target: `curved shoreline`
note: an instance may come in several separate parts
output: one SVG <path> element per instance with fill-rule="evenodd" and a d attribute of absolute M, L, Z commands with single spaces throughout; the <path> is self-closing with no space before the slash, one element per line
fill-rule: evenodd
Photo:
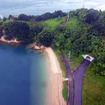
<path fill-rule="evenodd" d="M 49 91 L 48 98 L 49 102 L 48 100 L 48 105 L 66 105 L 66 100 L 65 102 L 62 95 L 63 83 L 63 78 L 59 62 L 58 61 L 56 56 L 51 47 L 49 47 L 45 49 L 44 52 L 46 55 L 48 61 L 49 69 L 50 69 L 49 72 L 49 88 L 48 92 Z"/>
<path fill-rule="evenodd" d="M 48 105 L 66 105 L 66 100 L 65 102 L 62 96 L 63 82 L 63 78 L 59 62 L 58 61 L 56 56 L 51 47 L 46 48 L 46 47 L 43 46 L 39 47 L 35 45 L 37 44 L 33 43 L 32 44 L 28 44 L 30 45 L 27 47 L 32 48 L 35 50 L 41 50 L 42 53 L 43 51 L 45 55 L 47 60 L 48 67 L 46 67 L 50 70 L 48 72 L 49 76 L 48 85 L 49 83 L 48 87 L 49 85 L 48 89 L 48 93 L 47 97 L 48 99 L 47 101 Z M 20 44 L 22 43 L 15 40 L 17 39 L 9 41 L 4 39 L 5 38 L 0 38 L 0 41 L 4 43 L 13 44 Z"/>
<path fill-rule="evenodd" d="M 5 39 L 5 36 L 2 36 L 0 39 L 1 42 L 11 44 L 19 44 L 22 43 L 16 40 L 17 39 L 11 40 L 10 41 Z"/>

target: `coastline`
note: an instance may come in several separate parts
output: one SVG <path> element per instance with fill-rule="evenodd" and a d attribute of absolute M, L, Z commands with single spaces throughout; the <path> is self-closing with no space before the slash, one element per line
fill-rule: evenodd
<path fill-rule="evenodd" d="M 10 44 L 23 44 L 22 42 L 15 40 L 17 39 L 11 40 L 7 40 L 6 41 L 5 36 L 3 36 L 0 38 L 0 42 Z M 35 42 L 28 44 L 27 48 L 32 48 L 34 50 L 42 50 L 39 52 L 43 53 L 43 50 L 47 47 L 42 46 L 38 47 L 40 46 L 37 46 Z"/>
<path fill-rule="evenodd" d="M 63 83 L 63 78 L 59 62 L 58 61 L 56 56 L 51 47 L 49 47 L 45 49 L 44 52 L 45 55 L 48 63 L 49 68 L 48 66 L 49 70 L 49 81 L 48 79 L 49 84 L 48 97 L 47 95 L 48 99 L 48 105 L 66 105 L 66 100 L 65 102 L 62 95 Z"/>
<path fill-rule="evenodd" d="M 22 43 L 16 40 L 17 39 L 11 40 L 10 41 L 5 39 L 5 36 L 3 36 L 0 38 L 0 42 L 11 44 L 20 44 Z"/>
<path fill-rule="evenodd" d="M 63 83 L 63 78 L 62 73 L 59 62 L 58 61 L 56 56 L 51 47 L 49 47 L 47 48 L 43 46 L 39 47 L 37 46 L 35 42 L 33 43 L 28 45 L 27 47 L 31 48 L 35 50 L 40 50 L 40 53 L 44 53 L 46 58 L 47 64 L 47 69 L 50 69 L 47 71 L 49 75 L 47 76 L 49 77 L 48 80 L 48 91 L 47 100 L 46 100 L 48 104 L 46 105 L 66 105 L 66 101 L 64 101 L 64 99 L 62 95 Z M 2 37 L 0 38 L 0 42 L 11 44 L 21 44 L 21 42 L 16 41 L 16 39 L 9 41 L 4 39 L 6 38 Z"/>

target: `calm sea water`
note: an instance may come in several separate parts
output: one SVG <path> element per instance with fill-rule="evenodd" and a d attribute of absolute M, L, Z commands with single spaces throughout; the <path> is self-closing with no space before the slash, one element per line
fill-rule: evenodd
<path fill-rule="evenodd" d="M 46 94 L 47 86 L 46 73 L 45 60 L 44 56 L 37 51 L 35 51 L 24 46 L 16 46 L 0 44 L 0 105 L 46 105 Z"/>

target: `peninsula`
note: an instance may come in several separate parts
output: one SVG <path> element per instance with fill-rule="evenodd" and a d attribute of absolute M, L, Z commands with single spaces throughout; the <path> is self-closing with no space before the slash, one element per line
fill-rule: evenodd
<path fill-rule="evenodd" d="M 60 67 L 56 56 L 53 50 L 57 52 L 60 55 L 64 54 L 64 55 L 67 59 L 68 63 L 71 67 L 72 72 L 76 73 L 75 72 L 78 65 L 78 64 L 82 63 L 83 59 L 84 58 L 80 55 L 85 55 L 85 54 L 93 56 L 95 60 L 91 63 L 87 70 L 86 75 L 84 78 L 83 91 L 83 97 L 82 102 L 84 105 L 95 104 L 99 103 L 99 104 L 103 105 L 104 103 L 104 99 L 105 95 L 103 91 L 105 88 L 103 83 L 105 82 L 105 77 L 104 79 L 105 73 L 105 20 L 105 11 L 100 11 L 92 9 L 82 8 L 73 11 L 69 11 L 69 13 L 68 14 L 64 12 L 60 11 L 56 11 L 52 13 L 49 13 L 49 12 L 39 16 L 28 16 L 24 14 L 21 14 L 17 17 L 12 16 L 12 15 L 7 18 L 4 18 L 0 20 L 0 40 L 1 42 L 10 43 L 14 43 L 21 44 L 19 43 L 28 44 L 32 43 L 32 47 L 33 49 L 44 50 L 40 52 L 44 52 L 48 60 L 49 70 L 49 90 L 50 97 L 48 94 L 48 98 L 51 97 L 51 100 L 50 98 L 48 104 L 61 105 L 65 105 L 67 100 L 68 94 L 68 85 L 66 82 L 64 86 L 62 84 L 63 78 L 62 74 L 63 74 Z M 66 77 L 67 79 L 67 74 Z"/>

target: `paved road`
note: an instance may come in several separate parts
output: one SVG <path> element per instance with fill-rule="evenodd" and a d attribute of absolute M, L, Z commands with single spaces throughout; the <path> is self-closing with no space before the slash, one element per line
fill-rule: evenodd
<path fill-rule="evenodd" d="M 64 62 L 67 73 L 69 79 L 68 84 L 69 88 L 68 91 L 68 96 L 67 105 L 82 105 L 82 87 L 84 76 L 85 73 L 87 68 L 90 63 L 90 61 L 84 59 L 84 62 L 83 60 L 82 64 L 79 65 L 76 70 L 76 73 L 73 74 L 71 71 L 71 69 L 69 65 L 69 63 L 64 55 L 63 54 L 61 55 L 63 62 Z"/>
<path fill-rule="evenodd" d="M 74 105 L 82 105 L 82 88 L 84 76 L 87 68 L 90 63 L 90 61 L 86 60 L 85 60 L 81 63 L 83 64 L 81 64 L 77 67 L 76 72 L 74 75 L 74 84 L 75 90 L 74 88 L 75 92 L 74 103 Z"/>

